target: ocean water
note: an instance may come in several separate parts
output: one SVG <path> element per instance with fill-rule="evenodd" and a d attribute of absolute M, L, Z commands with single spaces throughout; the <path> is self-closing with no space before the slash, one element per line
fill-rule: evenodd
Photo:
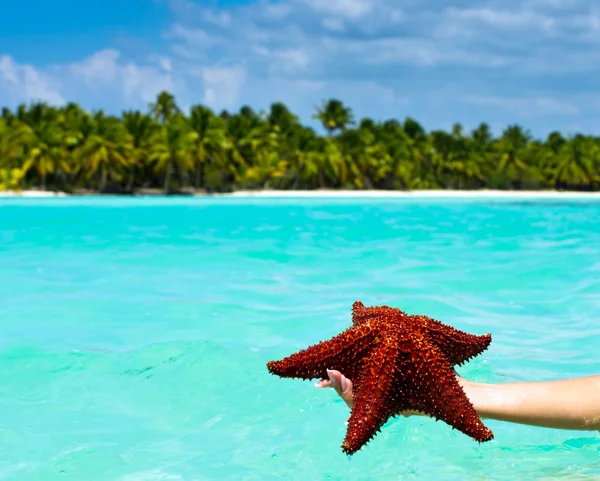
<path fill-rule="evenodd" d="M 278 378 L 269 374 L 264 364 L 340 332 L 350 324 L 350 306 L 358 298 L 367 305 L 387 304 L 409 312 L 426 314 L 472 333 L 493 333 L 491 349 L 459 370 L 461 375 L 480 382 L 537 381 L 600 373 L 600 203 L 504 200 L 157 198 L 106 198 L 0 199 L 0 480 L 114 480 L 427 480 L 600 479 L 600 435 L 594 432 L 562 431 L 487 421 L 496 439 L 481 445 L 444 424 L 418 417 L 391 419 L 372 442 L 348 460 L 341 450 L 348 410 L 332 390 L 315 389 L 312 383 Z"/>

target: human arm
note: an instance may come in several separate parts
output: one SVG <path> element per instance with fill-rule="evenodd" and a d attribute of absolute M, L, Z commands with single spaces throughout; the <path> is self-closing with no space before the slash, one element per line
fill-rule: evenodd
<path fill-rule="evenodd" d="M 457 376 L 458 381 L 478 413 L 482 418 L 550 428 L 580 430 L 600 430 L 600 375 L 572 379 L 538 382 L 521 382 L 492 384 L 472 382 Z M 351 409 L 353 405 L 352 383 L 338 371 L 328 371 L 330 381 L 321 381 L 316 384 L 317 387 L 333 387 Z M 401 414 L 406 416 L 420 413 L 406 412 Z"/>

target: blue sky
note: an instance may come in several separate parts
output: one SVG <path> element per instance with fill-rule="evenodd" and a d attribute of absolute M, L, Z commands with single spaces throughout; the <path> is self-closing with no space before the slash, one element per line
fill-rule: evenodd
<path fill-rule="evenodd" d="M 37 98 L 58 104 L 74 100 L 89 109 L 103 108 L 114 113 L 131 108 L 145 108 L 162 88 L 172 91 L 182 107 L 202 102 L 216 109 L 236 109 L 245 103 L 261 111 L 274 101 L 283 101 L 307 123 L 322 98 L 338 97 L 354 110 L 356 117 L 368 116 L 377 119 L 414 117 L 428 129 L 449 127 L 458 120 L 469 130 L 484 120 L 498 133 L 510 123 L 519 123 L 540 137 L 552 130 L 600 134 L 600 3 L 584 0 L 283 0 L 193 0 L 59 0 L 55 2 L 33 0 L 7 3 L 0 18 L 0 105 L 14 106 Z"/>

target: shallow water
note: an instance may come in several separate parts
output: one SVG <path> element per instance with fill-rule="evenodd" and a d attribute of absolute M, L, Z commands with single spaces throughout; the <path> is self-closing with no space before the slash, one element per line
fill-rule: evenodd
<path fill-rule="evenodd" d="M 391 305 L 412 313 L 423 313 L 473 333 L 493 333 L 491 348 L 459 371 L 468 379 L 487 382 L 542 380 L 600 373 L 600 204 L 583 201 L 569 203 L 478 200 L 352 199 L 128 199 L 124 198 L 0 199 L 0 480 L 130 480 L 413 479 L 433 480 L 600 479 L 600 434 L 589 432 L 551 430 L 486 421 L 497 437 L 482 446 L 442 423 L 416 418 L 391 420 L 369 445 L 349 460 L 340 450 L 348 410 L 331 390 L 318 390 L 308 382 L 279 379 L 266 373 L 265 363 L 335 334 L 349 325 L 352 301 Z"/>

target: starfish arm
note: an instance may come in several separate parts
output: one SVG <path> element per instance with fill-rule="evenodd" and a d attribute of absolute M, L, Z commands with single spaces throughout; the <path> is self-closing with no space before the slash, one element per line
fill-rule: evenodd
<path fill-rule="evenodd" d="M 452 366 L 441 352 L 431 345 L 419 342 L 420 346 L 409 353 L 410 367 L 404 372 L 394 385 L 400 387 L 404 384 L 408 389 L 409 409 L 422 412 L 438 420 L 442 420 L 456 429 L 480 442 L 487 441 L 493 439 L 493 433 L 481 421 L 476 411 L 459 384 Z"/>
<path fill-rule="evenodd" d="M 426 316 L 411 316 L 398 309 L 382 306 L 365 307 L 362 302 L 356 301 L 352 307 L 352 326 L 330 340 L 318 343 L 278 361 L 269 361 L 266 366 L 271 373 L 282 377 L 308 379 L 327 379 L 327 369 L 337 370 L 353 381 L 354 403 L 341 449 L 348 454 L 354 454 L 372 439 L 389 418 L 405 411 L 418 411 L 443 421 L 467 435 L 481 442 L 493 439 L 493 433 L 482 423 L 476 411 L 459 384 L 453 366 L 463 363 L 487 349 L 491 341 L 491 335 L 477 336 L 458 330 Z"/>
<path fill-rule="evenodd" d="M 369 308 L 365 307 L 363 303 L 357 300 L 353 303 L 352 310 L 352 321 L 354 325 L 358 325 L 363 323 L 377 316 L 372 312 L 370 312 Z"/>
<path fill-rule="evenodd" d="M 395 308 L 391 308 L 387 306 L 380 306 L 366 307 L 362 302 L 357 300 L 354 303 L 352 307 L 352 321 L 355 326 L 369 321 L 376 321 L 384 317 L 393 316 L 398 314 L 405 315 L 400 309 Z"/>
<path fill-rule="evenodd" d="M 452 365 L 461 365 L 486 350 L 491 342 L 491 334 L 479 335 L 470 334 L 447 325 L 426 316 L 414 316 L 421 321 L 427 330 L 430 338 L 448 359 Z"/>
<path fill-rule="evenodd" d="M 312 379 L 320 378 L 327 379 L 326 369 L 333 369 L 338 370 L 351 379 L 356 377 L 361 359 L 370 348 L 373 335 L 371 325 L 365 324 L 360 326 L 354 326 L 350 328 L 329 340 L 318 343 L 278 361 L 269 361 L 266 366 L 270 372 L 281 377 L 291 378 Z"/>
<path fill-rule="evenodd" d="M 382 341 L 365 360 L 357 384 L 361 386 L 355 390 L 355 401 L 349 421 L 346 436 L 341 447 L 346 454 L 352 454 L 360 449 L 373 438 L 389 418 L 394 410 L 393 406 L 394 400 L 390 395 L 398 349 L 390 338 Z"/>

